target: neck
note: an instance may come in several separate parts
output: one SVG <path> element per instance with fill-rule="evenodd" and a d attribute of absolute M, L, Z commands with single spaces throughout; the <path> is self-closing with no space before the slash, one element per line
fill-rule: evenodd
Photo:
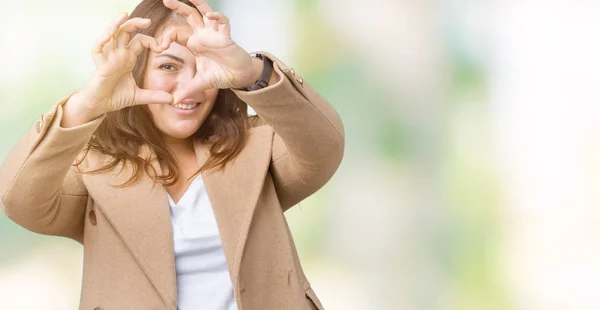
<path fill-rule="evenodd" d="M 181 154 L 189 153 L 190 152 L 194 152 L 193 140 L 192 137 L 191 137 L 184 139 L 179 139 L 170 137 L 165 135 L 164 140 L 167 146 L 171 151 L 177 157 Z"/>
<path fill-rule="evenodd" d="M 176 139 L 168 136 L 164 136 L 165 142 L 167 146 L 175 158 L 178 168 L 180 172 L 181 180 L 185 180 L 199 168 L 192 138 L 184 139 Z M 163 173 L 166 173 L 166 166 L 161 166 Z"/>

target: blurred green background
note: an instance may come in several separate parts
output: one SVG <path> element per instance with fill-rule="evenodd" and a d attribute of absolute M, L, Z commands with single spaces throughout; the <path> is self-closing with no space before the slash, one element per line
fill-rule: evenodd
<path fill-rule="evenodd" d="M 339 171 L 322 190 L 286 213 L 294 234 L 305 270 L 313 286 L 327 309 L 450 309 L 454 310 L 509 309 L 600 309 L 600 260 L 599 163 L 600 147 L 599 69 L 600 43 L 598 37 L 600 4 L 589 1 L 446 1 L 373 0 L 368 2 L 333 0 L 212 0 L 211 5 L 231 18 L 233 39 L 249 51 L 267 50 L 278 56 L 330 100 L 342 117 L 346 131 L 346 153 Z M 4 159 L 20 137 L 57 99 L 84 85 L 94 70 L 88 49 L 118 12 L 133 10 L 138 1 L 26 0 L 0 3 L 0 109 L 0 160 Z M 82 247 L 69 240 L 31 234 L 0 214 L 0 309 L 77 309 L 81 282 Z"/>

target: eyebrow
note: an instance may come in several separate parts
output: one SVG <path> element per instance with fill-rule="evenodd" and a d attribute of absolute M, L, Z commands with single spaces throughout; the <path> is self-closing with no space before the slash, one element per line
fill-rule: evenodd
<path fill-rule="evenodd" d="M 157 58 L 160 57 L 168 57 L 174 59 L 176 61 L 181 62 L 179 63 L 184 63 L 183 59 L 182 59 L 171 54 L 161 54 L 156 56 Z"/>

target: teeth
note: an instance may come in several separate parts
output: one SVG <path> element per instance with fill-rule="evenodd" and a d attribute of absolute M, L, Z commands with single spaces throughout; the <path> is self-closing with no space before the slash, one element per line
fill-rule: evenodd
<path fill-rule="evenodd" d="M 180 104 L 176 104 L 175 107 L 181 109 L 185 110 L 189 110 L 194 108 L 199 104 L 184 104 L 178 103 Z"/>

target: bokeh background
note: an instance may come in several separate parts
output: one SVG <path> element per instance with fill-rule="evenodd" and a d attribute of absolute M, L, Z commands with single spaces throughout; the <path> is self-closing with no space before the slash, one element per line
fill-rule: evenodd
<path fill-rule="evenodd" d="M 435 1 L 383 0 L 358 1 L 328 0 L 214 0 L 209 3 L 232 19 L 233 39 L 249 51 L 268 50 L 281 58 L 330 100 L 345 122 L 347 144 L 345 158 L 336 176 L 320 191 L 287 213 L 308 278 L 327 309 L 502 310 L 600 309 L 600 41 L 600 2 L 592 1 L 439 0 Z M 2 161 L 23 133 L 61 96 L 84 85 L 94 70 L 88 49 L 118 12 L 133 10 L 137 0 L 74 1 L 3 0 L 0 6 L 0 156 Z M 81 282 L 82 248 L 70 240 L 36 235 L 17 226 L 2 214 L 0 218 L 0 309 L 77 309 Z"/>

